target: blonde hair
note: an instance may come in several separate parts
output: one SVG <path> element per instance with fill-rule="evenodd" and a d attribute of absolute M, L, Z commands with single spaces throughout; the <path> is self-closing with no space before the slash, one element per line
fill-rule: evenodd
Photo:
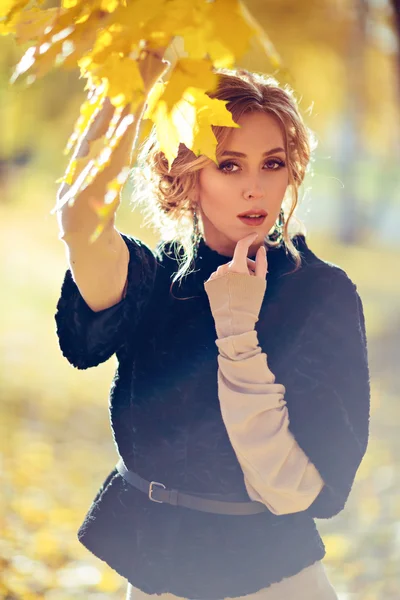
<path fill-rule="evenodd" d="M 137 162 L 131 176 L 134 188 L 131 203 L 140 206 L 145 217 L 145 225 L 149 225 L 159 231 L 162 238 L 161 251 L 169 241 L 176 241 L 176 259 L 183 258 L 173 278 L 172 283 L 181 279 L 190 272 L 195 250 L 194 212 L 195 208 L 191 195 L 198 182 L 200 170 L 209 162 L 209 158 L 203 155 L 198 157 L 181 142 L 177 156 L 168 173 L 168 161 L 159 147 L 154 126 L 139 150 Z M 300 114 L 293 91 L 286 84 L 282 89 L 275 78 L 243 70 L 219 68 L 212 71 L 218 75 L 218 84 L 215 90 L 206 93 L 209 97 L 227 101 L 226 108 L 231 112 L 233 120 L 237 122 L 244 113 L 256 111 L 274 115 L 280 124 L 284 136 L 288 170 L 289 183 L 282 206 L 285 218 L 283 241 L 295 262 L 295 272 L 301 265 L 300 254 L 292 242 L 292 238 L 300 230 L 288 232 L 293 217 L 302 230 L 304 225 L 294 214 L 298 201 L 298 191 L 311 162 L 311 154 L 316 146 L 316 141 L 312 132 L 306 127 Z M 218 149 L 223 149 L 232 128 L 217 126 L 211 126 L 218 143 Z M 266 236 L 265 243 L 270 247 L 276 246 L 280 242 L 273 242 Z M 288 203 L 288 210 L 284 209 Z"/>

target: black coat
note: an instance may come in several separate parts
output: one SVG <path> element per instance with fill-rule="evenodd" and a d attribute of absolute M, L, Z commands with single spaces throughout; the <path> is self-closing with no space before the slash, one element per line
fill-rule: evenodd
<path fill-rule="evenodd" d="M 108 475 L 98 492 L 77 534 L 80 542 L 138 588 L 148 593 L 171 593 L 183 597 L 209 600 L 250 594 L 290 576 L 325 556 L 325 550 L 313 518 L 330 518 L 343 510 L 368 442 L 370 390 L 366 336 L 362 304 L 354 284 L 342 269 L 315 256 L 301 234 L 293 239 L 302 256 L 302 268 L 293 274 L 294 261 L 282 248 L 268 250 L 268 284 L 256 328 L 260 345 L 277 380 L 285 386 L 290 430 L 325 482 L 325 486 L 307 511 L 279 516 L 268 511 L 252 516 L 230 516 L 205 513 L 150 501 L 146 495 L 127 484 L 115 469 Z M 228 437 L 220 412 L 217 385 L 217 350 L 215 325 L 203 283 L 212 272 L 230 259 L 212 250 L 201 240 L 195 263 L 196 270 L 170 292 L 171 276 L 178 268 L 171 243 L 165 253 L 151 250 L 136 238 L 122 235 L 130 251 L 127 297 L 114 306 L 96 313 L 86 305 L 68 270 L 65 276 L 55 318 L 61 351 L 71 364 L 80 369 L 96 366 L 116 353 L 119 362 L 110 392 L 110 417 L 115 446 L 127 466 L 144 477 L 190 493 L 213 494 L 233 501 L 249 500 L 243 475 Z"/>

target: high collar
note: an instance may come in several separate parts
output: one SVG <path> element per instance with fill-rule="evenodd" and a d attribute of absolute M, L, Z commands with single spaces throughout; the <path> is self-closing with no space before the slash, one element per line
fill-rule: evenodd
<path fill-rule="evenodd" d="M 215 271 L 218 267 L 232 260 L 232 256 L 223 255 L 209 247 L 202 237 L 197 246 L 197 252 L 194 260 L 195 270 L 200 272 L 204 275 L 208 275 Z M 294 268 L 295 262 L 288 250 L 283 243 L 281 246 L 273 248 L 266 246 L 267 250 L 268 270 L 269 276 L 279 275 L 285 272 L 290 271 Z M 309 251 L 303 234 L 297 234 L 292 239 L 294 246 L 301 252 L 302 256 Z M 251 254 L 249 258 L 255 259 L 255 254 Z"/>
<path fill-rule="evenodd" d="M 218 267 L 232 260 L 232 257 L 223 255 L 209 247 L 201 237 L 195 249 L 195 256 L 192 262 L 189 275 L 184 276 L 179 285 L 188 296 L 193 290 L 198 288 L 204 291 L 204 281 L 208 280 L 211 274 L 216 271 Z M 271 283 L 295 269 L 295 261 L 284 244 L 274 248 L 268 247 L 267 251 L 268 269 L 268 279 Z M 178 268 L 177 256 L 183 259 L 182 247 L 178 250 L 175 242 L 167 242 L 161 253 L 165 258 L 170 259 L 164 263 L 173 274 Z M 315 256 L 308 247 L 305 238 L 304 234 L 296 234 L 291 240 L 301 255 L 302 264 L 314 260 Z M 255 256 L 250 255 L 250 258 L 255 258 Z"/>

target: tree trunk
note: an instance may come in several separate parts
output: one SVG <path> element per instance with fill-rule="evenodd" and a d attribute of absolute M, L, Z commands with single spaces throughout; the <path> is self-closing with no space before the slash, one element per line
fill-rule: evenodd
<path fill-rule="evenodd" d="M 354 26 L 349 29 L 349 38 L 347 42 L 347 77 L 344 83 L 347 89 L 346 100 L 342 125 L 342 141 L 339 159 L 341 178 L 345 186 L 341 198 L 341 205 L 338 237 L 344 244 L 355 244 L 359 239 L 363 229 L 362 204 L 355 174 L 355 163 L 361 159 L 363 154 L 363 145 L 361 133 L 363 125 L 365 112 L 365 65 L 364 52 L 366 41 L 366 15 L 367 9 L 365 0 L 357 0 L 354 6 Z"/>

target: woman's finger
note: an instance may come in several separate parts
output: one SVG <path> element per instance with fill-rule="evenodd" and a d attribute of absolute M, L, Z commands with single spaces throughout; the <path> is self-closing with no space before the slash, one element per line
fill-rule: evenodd
<path fill-rule="evenodd" d="M 258 236 L 258 233 L 252 233 L 238 241 L 235 248 L 234 253 L 232 260 L 232 264 L 233 262 L 236 269 L 240 270 L 237 272 L 247 272 L 247 261 L 249 249 L 251 245 L 255 240 Z"/>
<path fill-rule="evenodd" d="M 267 253 L 264 245 L 261 245 L 256 254 L 255 275 L 261 278 L 265 278 L 267 273 L 268 267 Z"/>

